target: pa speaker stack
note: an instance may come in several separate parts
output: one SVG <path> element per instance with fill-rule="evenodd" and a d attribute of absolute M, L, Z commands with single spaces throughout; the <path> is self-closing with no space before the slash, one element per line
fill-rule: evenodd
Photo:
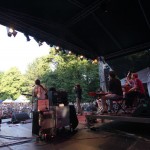
<path fill-rule="evenodd" d="M 33 115 L 32 128 L 32 134 L 39 135 L 39 128 L 40 130 L 39 121 L 39 112 L 35 111 L 33 111 Z"/>
<path fill-rule="evenodd" d="M 133 113 L 133 116 L 136 117 L 143 117 L 150 118 L 150 98 L 146 97 L 148 98 L 145 98 L 143 102 L 139 105 Z"/>
<path fill-rule="evenodd" d="M 68 93 L 65 91 L 48 91 L 48 94 L 49 104 L 53 103 L 51 104 L 54 106 L 58 106 L 60 104 L 64 104 L 66 107 L 68 104 Z"/>
<path fill-rule="evenodd" d="M 25 121 L 31 118 L 29 116 L 27 113 L 23 112 L 20 113 L 13 113 L 12 115 L 11 122 L 14 123 L 18 123 L 22 121 Z"/>
<path fill-rule="evenodd" d="M 69 105 L 70 113 L 70 119 L 69 117 L 70 121 L 70 122 L 72 129 L 75 129 L 77 127 L 79 122 L 78 121 L 77 114 L 76 116 L 76 111 L 74 105 Z"/>

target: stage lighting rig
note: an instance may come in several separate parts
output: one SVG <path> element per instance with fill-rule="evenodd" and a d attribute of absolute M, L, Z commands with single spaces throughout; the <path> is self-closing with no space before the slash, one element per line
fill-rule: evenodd
<path fill-rule="evenodd" d="M 12 28 L 7 27 L 7 34 L 10 38 L 13 34 L 14 38 L 17 34 L 17 31 L 16 31 Z"/>
<path fill-rule="evenodd" d="M 31 40 L 28 34 L 24 33 L 24 37 L 25 36 L 27 41 L 30 41 Z"/>

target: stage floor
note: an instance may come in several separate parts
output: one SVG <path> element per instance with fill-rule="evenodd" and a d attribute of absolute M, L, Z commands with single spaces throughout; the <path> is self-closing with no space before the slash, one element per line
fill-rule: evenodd
<path fill-rule="evenodd" d="M 61 134 L 52 141 L 47 142 L 43 141 L 36 141 L 36 139 L 34 135 L 32 135 L 32 123 L 20 124 L 8 124 L 3 122 L 7 122 L 7 120 L 3 120 L 3 121 L 0 133 L 0 150 L 44 150 L 99 150 L 136 150 L 149 150 L 150 148 L 150 137 L 149 135 L 150 131 L 149 124 L 144 125 L 132 123 L 122 122 L 116 122 L 116 121 L 105 124 L 98 123 L 96 128 L 93 130 L 91 130 L 86 127 L 85 116 L 80 116 L 78 117 L 80 122 L 77 128 L 77 131 L 71 134 L 67 131 L 62 132 L 62 134 Z"/>

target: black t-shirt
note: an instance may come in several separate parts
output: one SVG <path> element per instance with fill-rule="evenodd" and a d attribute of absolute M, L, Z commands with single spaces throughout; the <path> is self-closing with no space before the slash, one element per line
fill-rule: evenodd
<path fill-rule="evenodd" d="M 80 99 L 82 98 L 82 89 L 80 88 L 75 88 L 76 97 Z"/>
<path fill-rule="evenodd" d="M 123 94 L 122 88 L 120 80 L 115 78 L 116 79 L 111 79 L 109 82 L 109 90 L 112 94 L 116 94 L 122 96 Z"/>

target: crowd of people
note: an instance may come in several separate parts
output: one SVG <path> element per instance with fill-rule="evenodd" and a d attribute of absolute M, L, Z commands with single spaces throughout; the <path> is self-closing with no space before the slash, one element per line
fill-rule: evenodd
<path fill-rule="evenodd" d="M 13 113 L 17 113 L 24 112 L 28 114 L 30 116 L 31 111 L 32 113 L 32 104 L 30 103 L 9 103 L 7 104 L 0 104 L 0 108 L 1 118 L 4 119 L 11 118 Z"/>

